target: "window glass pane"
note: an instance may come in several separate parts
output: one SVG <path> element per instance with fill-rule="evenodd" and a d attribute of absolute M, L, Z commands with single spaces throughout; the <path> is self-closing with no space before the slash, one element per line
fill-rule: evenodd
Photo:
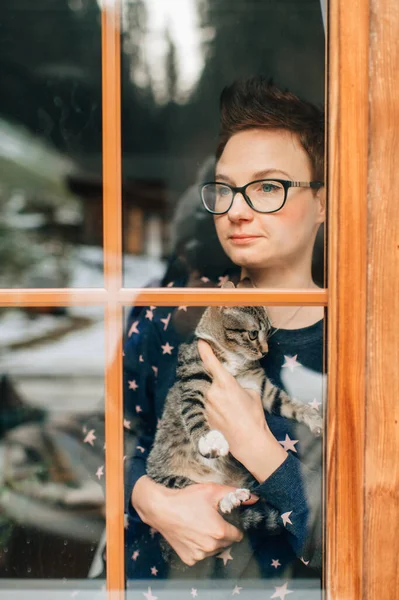
<path fill-rule="evenodd" d="M 267 307 L 267 317 L 263 308 L 158 307 L 132 308 L 127 322 L 124 352 L 124 402 L 125 436 L 134 450 L 125 461 L 125 489 L 128 524 L 125 534 L 128 597 L 135 598 L 138 592 L 152 594 L 161 600 L 178 597 L 224 598 L 240 594 L 245 598 L 279 597 L 291 591 L 298 597 L 320 599 L 323 551 L 322 520 L 323 443 L 321 434 L 324 397 L 324 309 L 320 307 Z M 230 492 L 239 488 L 249 489 L 260 498 L 252 507 L 234 508 L 228 518 L 239 516 L 240 527 L 248 528 L 240 543 L 232 543 L 231 533 L 223 529 L 223 544 L 209 532 L 219 532 L 224 523 L 214 507 Z M 237 379 L 229 379 L 228 371 L 209 355 L 205 370 L 196 353 L 193 331 L 209 341 Z M 192 563 L 187 567 L 173 554 L 165 560 L 161 544 L 164 537 Z M 237 383 L 262 393 L 264 408 L 259 396 L 248 397 Z M 211 428 L 220 432 L 209 437 L 204 422 L 204 407 Z M 215 557 L 200 554 L 219 543 Z M 212 488 L 193 486 L 193 482 L 215 484 Z M 213 379 L 213 391 L 209 391 L 209 372 Z M 233 500 L 225 501 L 225 510 L 230 510 Z M 164 486 L 154 488 L 153 480 Z M 260 364 L 260 371 L 252 370 Z"/>
<path fill-rule="evenodd" d="M 82 307 L 50 308 L 3 309 L 0 313 L 0 403 L 1 407 L 0 430 L 1 491 L 0 496 L 0 577 L 4 598 L 12 598 L 11 589 L 20 589 L 41 598 L 58 596 L 63 590 L 66 598 L 77 597 L 86 589 L 100 592 L 106 580 L 102 558 L 105 531 L 104 484 L 104 343 L 103 309 Z"/>
<path fill-rule="evenodd" d="M 219 97 L 223 88 L 236 80 L 262 75 L 266 81 L 271 79 L 283 91 L 287 89 L 305 100 L 322 106 L 324 98 L 324 33 L 320 0 L 302 2 L 253 0 L 249 2 L 193 0 L 124 0 L 122 26 L 123 235 L 125 262 L 125 286 L 136 286 L 134 272 L 145 269 L 148 285 L 164 285 L 177 280 L 180 285 L 195 285 L 197 275 L 217 281 L 236 260 L 235 254 L 222 248 L 215 232 L 214 218 L 202 204 L 197 184 L 215 179 L 214 160 L 219 128 Z M 223 175 L 228 175 L 230 183 L 240 187 L 255 178 L 252 174 L 274 168 L 267 176 L 283 179 L 306 181 L 323 179 L 323 149 L 322 133 L 314 156 L 322 160 L 310 167 L 309 156 L 300 143 L 296 148 L 305 162 L 295 169 L 284 151 L 293 145 L 287 140 L 281 154 L 275 154 L 276 138 L 269 139 L 274 155 L 257 152 L 251 139 L 247 142 L 257 156 L 239 171 L 230 158 L 223 157 Z M 309 204 L 318 190 L 296 188 L 287 190 L 287 203 L 282 213 L 274 213 L 274 217 L 256 214 L 248 232 L 266 234 L 259 224 L 278 223 L 292 210 L 302 210 L 307 197 Z M 317 236 L 317 250 L 314 260 L 314 282 L 323 286 L 323 235 Z M 302 106 L 299 111 L 301 119 L 313 121 L 311 128 L 322 130 L 323 116 L 311 110 L 312 118 Z M 288 255 L 300 250 L 301 241 L 286 228 L 282 233 L 285 243 L 291 242 Z M 315 237 L 318 223 L 303 222 L 302 237 L 311 229 L 311 238 Z M 296 111 L 295 100 L 285 111 L 290 114 Z M 237 211 L 241 201 L 239 196 L 233 201 Z M 264 256 L 265 248 L 260 245 L 258 254 Z M 311 145 L 312 132 L 306 136 Z M 259 115 L 255 115 L 254 122 L 259 123 Z M 299 125 L 291 120 L 291 128 Z"/>
<path fill-rule="evenodd" d="M 88 287 L 103 286 L 102 275 L 101 105 L 101 29 L 100 10 L 97 3 L 89 0 L 39 0 L 33 3 L 22 0 L 5 0 L 2 4 L 0 75 L 2 93 L 0 99 L 0 237 L 1 287 Z"/>

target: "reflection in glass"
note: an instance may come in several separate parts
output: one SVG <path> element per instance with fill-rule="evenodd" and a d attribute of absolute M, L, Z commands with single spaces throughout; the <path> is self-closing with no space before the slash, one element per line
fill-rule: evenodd
<path fill-rule="evenodd" d="M 90 589 L 100 589 L 106 579 L 102 557 L 105 527 L 104 485 L 104 407 L 103 398 L 104 342 L 103 311 L 100 307 L 2 309 L 0 313 L 0 446 L 1 476 L 0 509 L 0 577 L 4 586 L 12 585 L 11 580 L 28 589 L 40 589 L 43 579 L 52 580 L 57 591 L 61 584 L 71 591 L 92 585 Z M 98 576 L 98 581 L 87 581 Z"/>
<path fill-rule="evenodd" d="M 147 269 L 146 285 L 166 285 L 174 280 L 188 280 L 187 273 L 197 272 L 216 281 L 231 265 L 222 250 L 215 234 L 212 217 L 203 210 L 197 184 L 214 179 L 213 163 L 219 121 L 218 98 L 223 87 L 240 78 L 258 74 L 273 78 L 275 83 L 317 104 L 324 102 L 324 33 L 319 0 L 311 0 L 305 3 L 252 1 L 250 5 L 244 2 L 181 0 L 123 0 L 122 53 L 123 221 L 123 236 L 125 259 L 125 286 L 136 286 L 136 281 L 126 263 L 135 257 L 138 269 Z M 324 283 L 323 239 L 321 231 L 314 260 L 315 279 L 320 286 Z"/>
<path fill-rule="evenodd" d="M 0 239 L 1 287 L 102 287 L 101 150 L 101 33 L 100 9 L 97 2 L 53 0 L 39 0 L 33 4 L 17 0 L 3 0 L 2 9 L 0 76 L 2 93 L 0 100 Z M 82 272 L 88 267 L 99 272 L 95 278 L 85 277 Z"/>

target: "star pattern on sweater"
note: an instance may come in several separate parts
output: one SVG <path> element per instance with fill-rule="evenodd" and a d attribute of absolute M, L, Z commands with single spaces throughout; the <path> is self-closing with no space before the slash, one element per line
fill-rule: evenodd
<path fill-rule="evenodd" d="M 139 386 L 136 381 L 137 380 L 130 380 L 129 382 L 128 380 L 129 389 L 131 389 L 135 391 L 139 388 Z"/>
<path fill-rule="evenodd" d="M 191 596 L 194 598 L 198 597 L 198 592 L 196 588 L 192 588 L 190 594 L 191 592 Z"/>
<path fill-rule="evenodd" d="M 151 587 L 148 587 L 148 589 L 147 593 L 143 592 L 143 596 L 147 599 L 145 600 L 157 600 L 158 597 L 157 597 L 152 594 Z"/>
<path fill-rule="evenodd" d="M 167 317 L 163 319 L 162 317 L 160 320 L 164 326 L 164 331 L 166 331 L 167 327 L 168 327 L 171 316 L 171 313 L 169 313 Z"/>
<path fill-rule="evenodd" d="M 239 585 L 236 585 L 233 590 L 232 593 L 232 595 L 239 595 L 243 588 L 238 586 Z"/>
<path fill-rule="evenodd" d="M 298 367 L 303 366 L 297 360 L 297 355 L 296 355 L 292 357 L 290 356 L 284 355 L 285 361 L 285 362 L 282 366 L 282 368 L 287 368 L 292 372 Z"/>
<path fill-rule="evenodd" d="M 297 451 L 295 447 L 295 444 L 297 444 L 299 440 L 292 440 L 287 433 L 284 440 L 279 442 L 286 451 L 291 450 L 291 451 L 296 453 Z"/>
<path fill-rule="evenodd" d="M 276 570 L 280 565 L 281 567 L 281 564 L 279 560 L 280 559 L 272 559 L 271 566 L 275 568 Z"/>
<path fill-rule="evenodd" d="M 138 320 L 134 322 L 133 323 L 130 328 L 128 333 L 128 337 L 130 337 L 134 334 L 139 334 L 138 326 L 139 322 Z"/>
<path fill-rule="evenodd" d="M 271 599 L 275 598 L 279 598 L 280 600 L 284 600 L 286 595 L 287 595 L 294 592 L 292 590 L 288 590 L 288 582 L 287 582 L 280 586 L 275 587 L 275 592 L 270 597 Z"/>
<path fill-rule="evenodd" d="M 94 446 L 94 440 L 96 440 L 95 431 L 94 429 L 91 429 L 87 434 L 85 438 L 84 439 L 84 443 L 87 443 L 91 445 L 92 446 Z"/>
<path fill-rule="evenodd" d="M 96 475 L 99 480 L 101 479 L 101 478 L 104 474 L 104 465 L 103 465 L 97 468 Z"/>
<path fill-rule="evenodd" d="M 161 346 L 163 353 L 163 354 L 167 354 L 171 355 L 174 348 L 174 347 L 169 344 L 169 342 L 166 342 L 166 344 Z"/>
<path fill-rule="evenodd" d="M 225 567 L 229 561 L 234 559 L 233 558 L 231 554 L 231 547 L 229 547 L 216 556 L 220 559 L 223 560 L 223 563 Z"/>
<path fill-rule="evenodd" d="M 312 401 L 308 402 L 309 407 L 310 406 L 314 409 L 318 411 L 319 411 L 319 406 L 321 406 L 321 402 L 317 401 L 317 400 L 315 397 Z"/>
<path fill-rule="evenodd" d="M 290 516 L 292 513 L 292 511 L 289 511 L 282 514 L 281 513 L 281 517 L 283 521 L 284 526 L 285 528 L 287 524 L 291 524 L 292 526 L 292 521 L 290 520 Z"/>
<path fill-rule="evenodd" d="M 156 566 L 152 566 L 150 570 L 151 570 L 151 575 L 156 576 L 157 576 L 158 572 L 158 568 L 157 570 Z"/>

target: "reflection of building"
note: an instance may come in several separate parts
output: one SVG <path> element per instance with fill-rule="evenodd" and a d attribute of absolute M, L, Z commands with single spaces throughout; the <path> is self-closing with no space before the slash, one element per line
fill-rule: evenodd
<path fill-rule="evenodd" d="M 166 184 L 159 180 L 132 180 L 123 184 L 122 195 L 122 208 L 123 246 L 124 252 L 135 254 L 144 254 L 157 257 L 165 256 L 167 252 L 168 234 L 168 209 L 166 195 Z M 83 174 L 75 174 L 69 178 L 69 186 L 72 192 L 80 197 L 83 203 L 83 220 L 82 243 L 94 245 L 103 245 L 103 218 L 102 185 L 100 178 Z"/>

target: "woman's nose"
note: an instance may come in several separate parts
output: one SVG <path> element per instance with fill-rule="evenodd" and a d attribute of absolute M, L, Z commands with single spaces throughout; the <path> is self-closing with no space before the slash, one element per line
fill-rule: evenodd
<path fill-rule="evenodd" d="M 240 220 L 250 220 L 254 217 L 254 212 L 248 204 L 245 199 L 242 193 L 237 192 L 234 198 L 233 203 L 228 213 L 229 218 L 233 221 Z"/>

